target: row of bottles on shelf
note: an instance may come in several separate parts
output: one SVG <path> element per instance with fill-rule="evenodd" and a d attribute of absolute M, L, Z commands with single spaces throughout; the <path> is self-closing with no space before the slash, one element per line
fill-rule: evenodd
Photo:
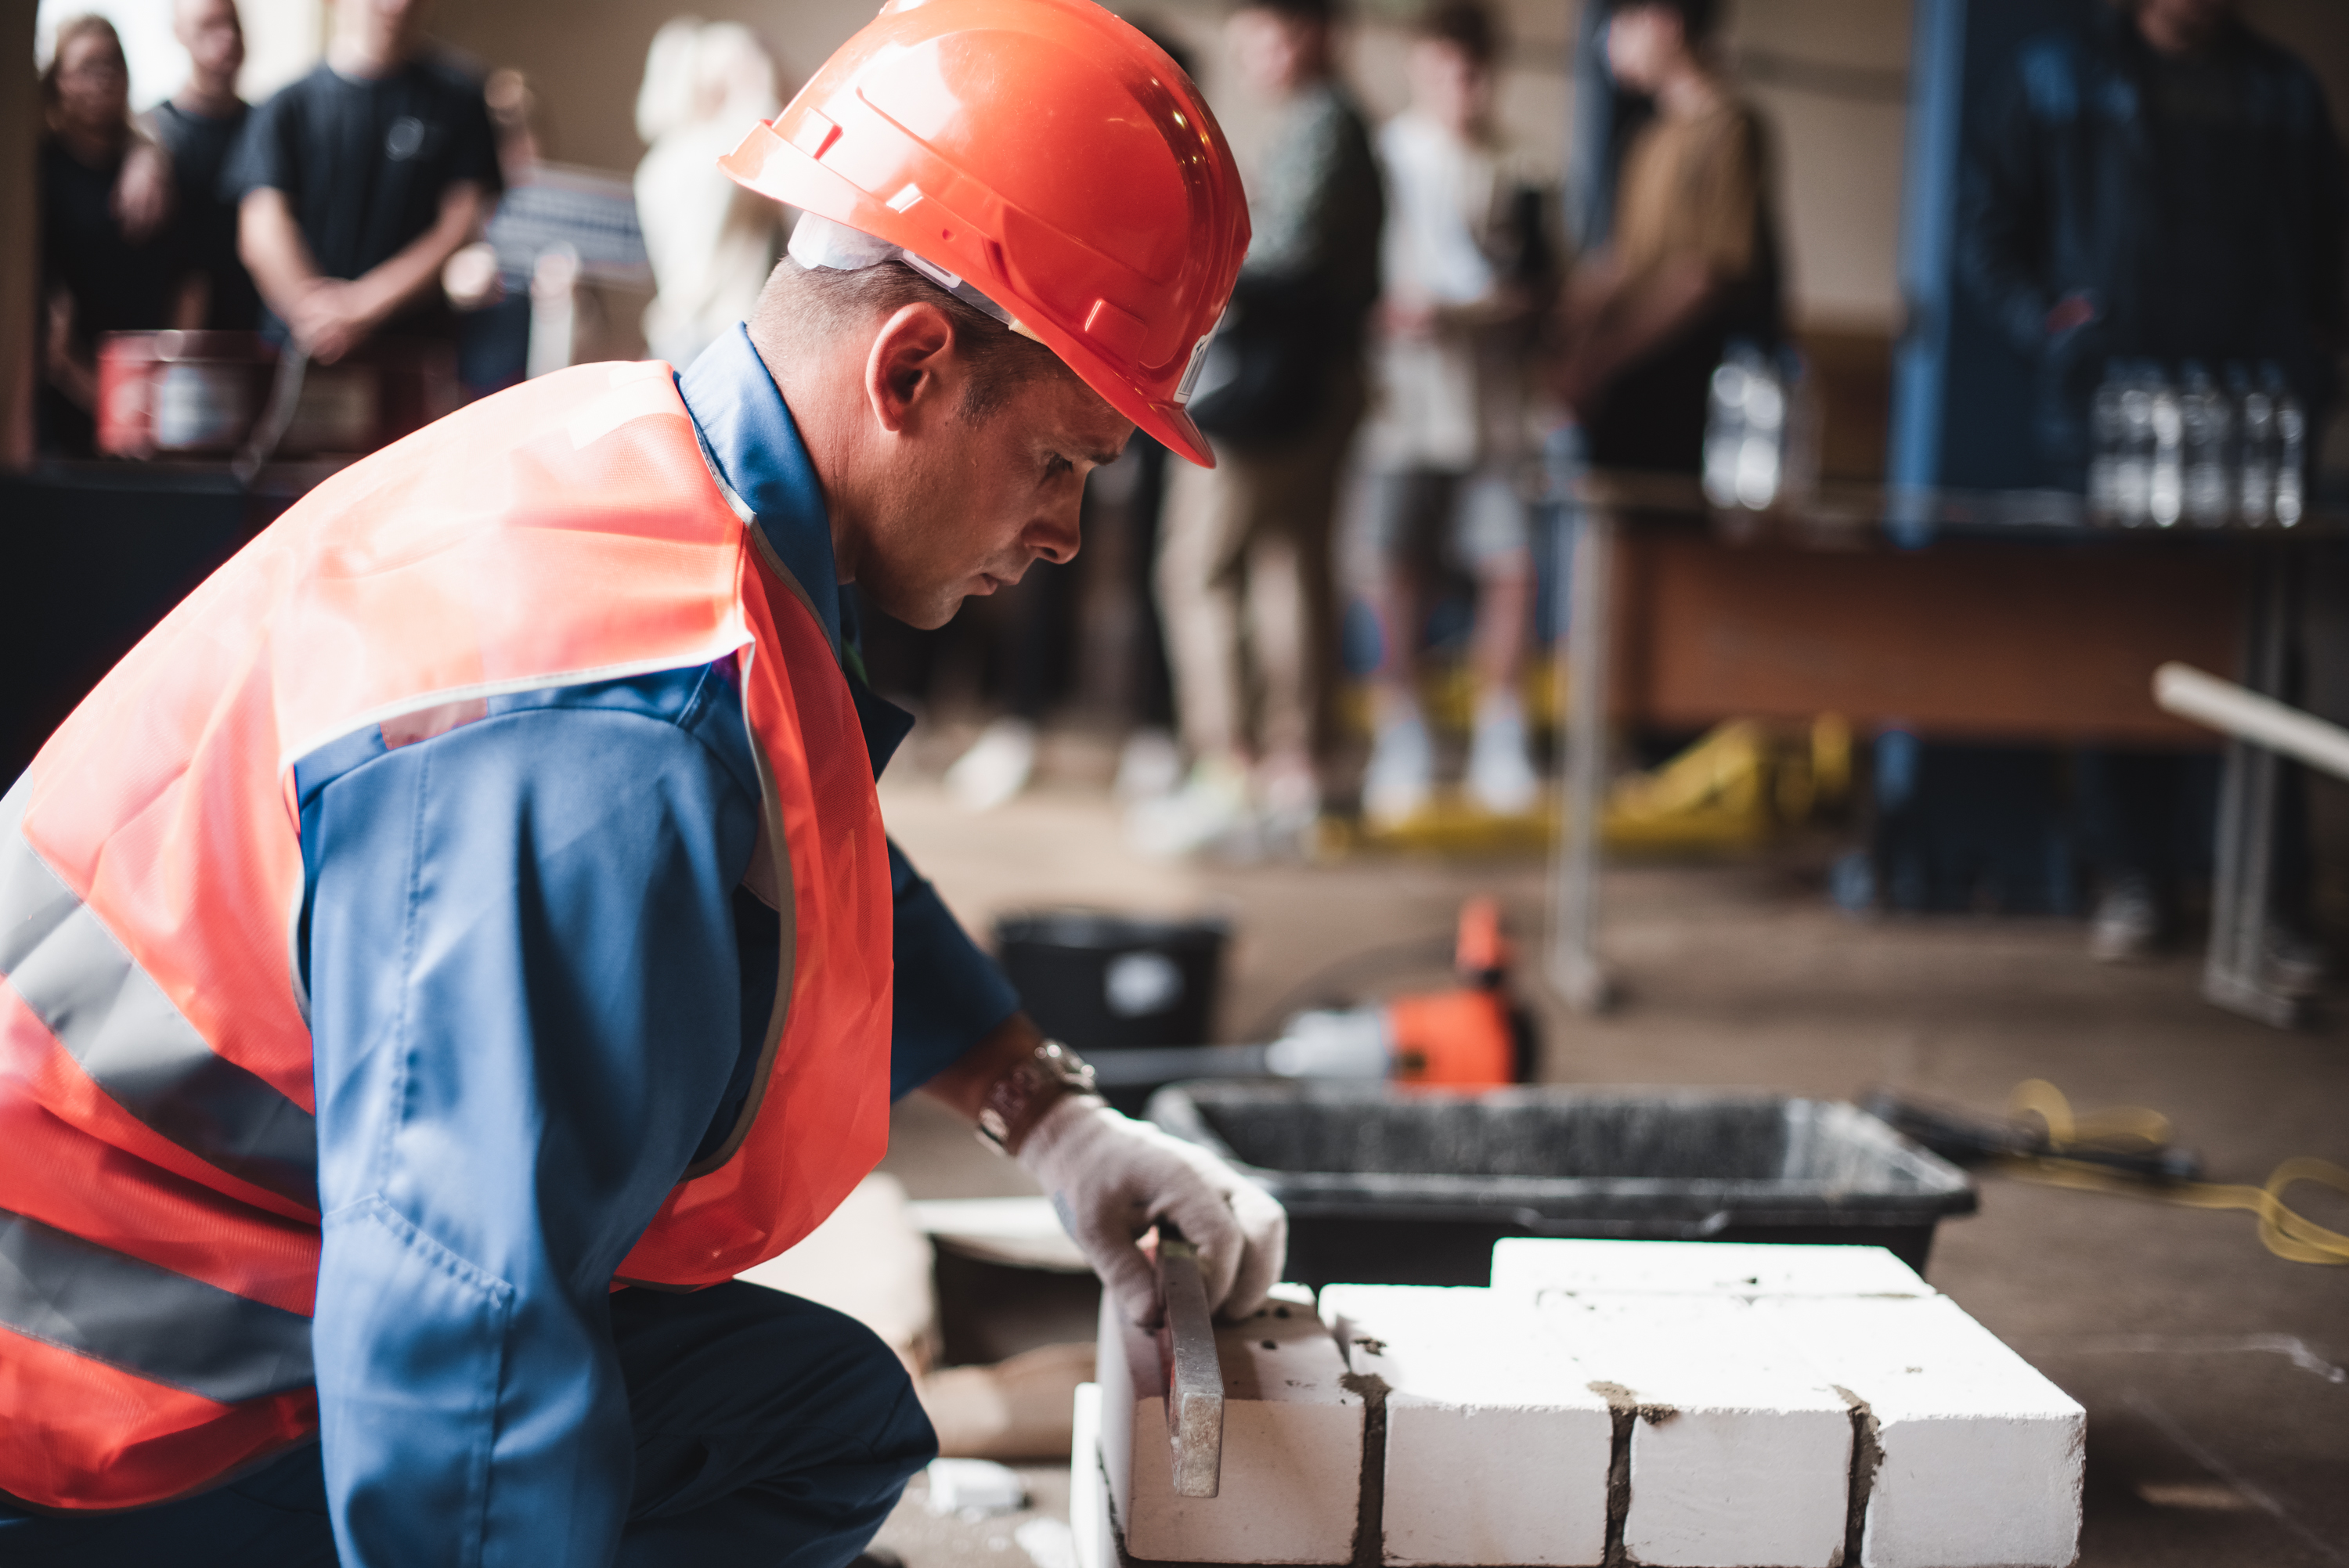
<path fill-rule="evenodd" d="M 2125 526 L 2293 526 L 2303 513 L 2308 432 L 2305 407 L 2275 365 L 2226 366 L 2221 380 L 2199 363 L 2187 362 L 2175 380 L 2152 360 L 2115 360 L 2092 398 L 2088 503 L 2092 516 Z"/>
<path fill-rule="evenodd" d="M 1816 421 L 1812 390 L 1800 356 L 1790 350 L 1769 355 L 1749 342 L 1733 342 L 1713 374 L 1702 465 L 1702 484 L 1708 500 L 1716 508 L 1769 509 L 1783 498 L 1804 495 L 1816 479 Z"/>

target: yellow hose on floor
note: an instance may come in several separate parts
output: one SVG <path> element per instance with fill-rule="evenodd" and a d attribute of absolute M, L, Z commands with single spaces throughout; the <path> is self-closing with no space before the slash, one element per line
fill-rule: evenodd
<path fill-rule="evenodd" d="M 2282 1194 L 2296 1183 L 2311 1181 L 2349 1196 L 2349 1170 L 2324 1160 L 2298 1156 L 2275 1166 L 2263 1186 L 2192 1181 L 2168 1182 L 2127 1176 L 2096 1165 L 2063 1158 L 2060 1153 L 2038 1158 L 2004 1160 L 1999 1163 L 2012 1175 L 2050 1185 L 2153 1198 L 2189 1207 L 2245 1210 L 2258 1214 L 2260 1241 L 2274 1254 L 2290 1261 L 2325 1265 L 2349 1265 L 2349 1236 L 2312 1222 L 2285 1204 Z M 2157 1148 L 2168 1142 L 2170 1124 L 2158 1111 L 2128 1106 L 2075 1119 L 2063 1092 L 2044 1079 L 2030 1079 L 2018 1084 L 2009 1099 L 2013 1114 L 2036 1116 L 2047 1126 L 2051 1149 L 2141 1144 Z"/>

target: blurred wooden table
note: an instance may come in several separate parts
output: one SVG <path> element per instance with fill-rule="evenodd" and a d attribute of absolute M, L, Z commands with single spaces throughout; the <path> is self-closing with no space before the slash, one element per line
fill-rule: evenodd
<path fill-rule="evenodd" d="M 2292 626 L 2291 561 L 2309 542 L 2349 536 L 2349 520 L 2314 515 L 2292 529 L 2124 528 L 2090 525 L 2075 497 L 2053 492 L 1918 493 L 1846 486 L 1762 512 L 1712 509 L 1693 479 L 1592 471 L 1582 476 L 1567 515 L 1573 537 L 1568 636 L 1560 642 L 1569 707 L 1550 978 L 1570 1005 L 1588 1011 L 1609 1006 L 1616 990 L 1599 952 L 1598 825 L 1608 783 L 1607 736 L 1619 724 L 1694 729 L 1739 717 L 1804 720 L 1833 711 L 1860 727 L 1896 726 L 1940 739 L 2209 748 L 2209 735 L 2159 710 L 2151 695 L 2153 669 L 2175 658 L 2279 696 Z M 2262 748 L 2230 744 L 2220 804 L 2206 995 L 2217 1004 L 2279 1026 L 2297 1021 L 2298 1006 L 2264 985 L 2268 885 L 2275 828 L 2276 758 Z"/>

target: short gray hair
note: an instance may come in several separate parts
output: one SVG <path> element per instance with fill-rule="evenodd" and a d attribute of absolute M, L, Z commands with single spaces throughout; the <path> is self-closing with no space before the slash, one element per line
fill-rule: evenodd
<path fill-rule="evenodd" d="M 975 423 L 993 414 L 1021 385 L 1042 377 L 1071 374 L 1050 350 L 938 287 L 902 262 L 892 261 L 851 271 L 804 267 L 788 255 L 777 263 L 747 323 L 754 341 L 787 349 L 795 345 L 812 346 L 890 316 L 908 304 L 928 304 L 945 313 L 953 328 L 957 348 L 967 357 L 972 372 L 960 412 Z"/>

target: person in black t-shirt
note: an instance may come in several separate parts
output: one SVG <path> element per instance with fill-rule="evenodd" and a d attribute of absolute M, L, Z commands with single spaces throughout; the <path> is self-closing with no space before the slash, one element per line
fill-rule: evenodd
<path fill-rule="evenodd" d="M 174 8 L 174 32 L 191 63 L 189 81 L 175 97 L 156 107 L 145 119 L 146 129 L 171 155 L 176 190 L 176 216 L 191 267 L 206 289 L 203 325 L 209 329 L 251 331 L 258 326 L 262 303 L 237 251 L 237 211 L 234 200 L 220 191 L 222 169 L 250 111 L 234 88 L 246 53 L 240 18 L 233 0 L 179 0 Z"/>
<path fill-rule="evenodd" d="M 36 443 L 44 453 L 83 457 L 94 450 L 98 338 L 103 333 L 193 325 L 180 297 L 183 263 L 174 229 L 159 223 L 162 211 L 141 215 L 123 193 L 125 167 L 137 153 L 158 157 L 129 118 L 128 74 L 119 37 L 109 22 L 85 15 L 62 25 L 39 87 L 47 128 L 39 146 L 41 376 L 36 402 Z"/>
<path fill-rule="evenodd" d="M 427 55 L 420 36 L 423 0 L 342 0 L 326 63 L 253 111 L 223 177 L 222 190 L 239 201 L 239 249 L 271 314 L 264 331 L 289 337 L 326 364 L 377 334 L 455 339 L 455 319 L 439 288 L 442 266 L 481 229 L 501 184 L 492 127 L 481 84 L 458 67 Z"/>

